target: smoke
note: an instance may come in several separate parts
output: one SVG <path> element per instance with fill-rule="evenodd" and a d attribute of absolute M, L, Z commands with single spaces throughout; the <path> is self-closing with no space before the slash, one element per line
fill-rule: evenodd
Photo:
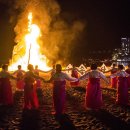
<path fill-rule="evenodd" d="M 81 35 L 85 27 L 85 23 L 81 22 L 83 21 L 76 20 L 71 21 L 71 23 L 67 23 L 61 16 L 61 9 L 59 5 L 56 0 L 10 0 L 12 1 L 6 0 L 0 0 L 0 2 L 6 3 L 10 6 L 9 11 L 11 17 L 10 18 L 10 22 L 12 22 L 17 19 L 17 21 L 16 25 L 14 29 L 16 36 L 15 41 L 17 44 L 14 48 L 13 54 L 19 52 L 21 56 L 22 55 L 24 54 L 25 50 L 25 49 L 21 47 L 24 46 L 24 40 L 23 36 L 27 33 L 28 20 L 27 17 L 30 10 L 33 14 L 33 23 L 37 24 L 40 28 L 42 33 L 40 38 L 39 41 L 41 48 L 42 53 L 48 58 L 50 62 L 49 63 L 51 64 L 55 62 L 59 62 L 66 63 L 68 62 L 68 58 L 71 52 L 71 47 L 74 46 Z M 16 59 L 18 58 L 13 58 Z"/>

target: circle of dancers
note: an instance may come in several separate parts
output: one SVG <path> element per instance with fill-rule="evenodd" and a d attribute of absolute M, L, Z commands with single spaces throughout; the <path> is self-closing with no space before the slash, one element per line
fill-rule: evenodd
<path fill-rule="evenodd" d="M 15 80 L 16 82 L 16 90 L 14 91 L 23 91 L 24 95 L 24 104 L 23 109 L 28 110 L 36 109 L 36 111 L 39 107 L 39 103 L 37 95 L 37 91 L 38 91 L 42 89 L 41 84 L 41 80 L 45 83 L 52 83 L 53 85 L 53 92 L 52 96 L 53 100 L 53 106 L 55 111 L 55 115 L 58 117 L 65 113 L 66 91 L 66 81 L 69 81 L 71 86 L 72 87 L 76 86 L 80 86 L 80 82 L 85 79 L 87 83 L 86 87 L 85 102 L 85 109 L 88 110 L 92 110 L 97 111 L 101 109 L 103 105 L 102 90 L 101 83 L 101 79 L 103 79 L 106 84 L 117 90 L 116 98 L 115 103 L 122 106 L 125 106 L 129 105 L 128 98 L 128 90 L 130 86 L 130 65 L 127 66 L 129 67 L 125 70 L 123 65 L 118 65 L 118 69 L 114 63 L 112 67 L 110 70 L 104 71 L 103 72 L 96 66 L 98 65 L 94 63 L 90 65 L 90 69 L 87 70 L 84 75 L 80 75 L 80 73 L 78 69 L 74 66 L 71 68 L 63 70 L 61 64 L 59 64 L 53 65 L 53 68 L 49 71 L 43 71 L 37 68 L 39 67 L 37 66 L 34 68 L 32 64 L 27 65 L 27 71 L 22 70 L 22 66 L 18 64 L 18 70 L 17 70 L 12 73 L 11 74 L 8 70 L 8 65 L 6 64 L 2 65 L 2 69 L 0 73 L 0 105 L 3 106 L 13 106 L 14 102 L 13 100 L 13 96 L 11 80 Z M 51 79 L 47 80 L 45 78 L 40 76 L 39 72 L 44 73 L 50 73 L 50 78 Z M 110 72 L 110 76 L 104 76 L 106 72 Z M 71 71 L 71 76 L 66 73 L 66 71 Z M 110 81 L 109 82 L 108 78 L 109 77 Z"/>

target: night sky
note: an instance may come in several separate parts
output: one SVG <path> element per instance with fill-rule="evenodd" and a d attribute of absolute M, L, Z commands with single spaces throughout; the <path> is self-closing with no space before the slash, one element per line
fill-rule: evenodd
<path fill-rule="evenodd" d="M 86 27 L 82 35 L 82 37 L 75 46 L 72 54 L 76 54 L 80 52 L 80 56 L 78 57 L 87 55 L 90 50 L 106 49 L 110 49 L 110 50 L 115 48 L 120 47 L 121 43 L 120 39 L 122 38 L 120 37 L 130 37 L 130 1 L 128 0 L 122 0 L 118 1 L 114 0 L 57 0 L 61 7 L 61 15 L 65 20 L 69 22 L 71 20 L 80 20 L 85 22 L 86 23 Z M 9 7 L 5 4 L 0 3 L 0 61 L 8 60 L 11 56 L 12 50 L 14 44 L 14 36 L 15 38 L 14 29 L 15 23 L 10 24 L 9 19 L 9 14 L 7 13 L 7 9 L 12 7 Z"/>
<path fill-rule="evenodd" d="M 84 45 L 86 40 L 88 47 L 96 49 L 97 48 L 103 48 L 107 47 L 111 49 L 111 48 L 120 46 L 120 38 L 123 37 L 130 36 L 130 9 L 129 4 L 130 6 L 130 1 L 128 0 L 122 0 L 119 2 L 111 0 L 94 0 L 96 1 L 90 0 L 65 0 L 59 0 L 60 3 L 63 10 L 73 14 L 78 18 L 86 21 L 87 23 L 86 32 L 84 40 Z"/>

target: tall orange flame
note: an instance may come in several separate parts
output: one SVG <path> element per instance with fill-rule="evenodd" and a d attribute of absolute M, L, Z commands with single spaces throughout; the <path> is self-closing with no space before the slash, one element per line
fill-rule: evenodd
<path fill-rule="evenodd" d="M 41 34 L 40 29 L 36 24 L 32 24 L 32 13 L 30 12 L 28 16 L 28 33 L 29 34 L 25 35 L 26 48 L 25 55 L 17 60 L 17 62 L 13 63 L 9 66 L 9 70 L 16 70 L 18 65 L 22 65 L 22 67 L 25 71 L 26 69 L 28 64 L 33 64 L 34 66 L 37 65 L 39 66 L 39 69 L 43 70 L 47 70 L 51 69 L 46 65 L 47 60 L 46 56 L 41 54 L 40 49 L 40 47 L 37 41 Z"/>

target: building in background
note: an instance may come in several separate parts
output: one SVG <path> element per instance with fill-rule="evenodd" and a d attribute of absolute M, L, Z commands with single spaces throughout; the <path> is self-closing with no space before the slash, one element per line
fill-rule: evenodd
<path fill-rule="evenodd" d="M 127 65 L 130 61 L 130 38 L 124 37 L 126 38 L 121 38 L 121 48 L 116 48 L 113 52 L 112 56 L 112 60 L 118 64 L 122 64 Z"/>
<path fill-rule="evenodd" d="M 125 53 L 126 55 L 130 53 L 130 38 L 121 38 L 121 42 L 122 46 L 121 45 L 122 49 L 123 53 L 124 51 L 124 55 Z"/>

